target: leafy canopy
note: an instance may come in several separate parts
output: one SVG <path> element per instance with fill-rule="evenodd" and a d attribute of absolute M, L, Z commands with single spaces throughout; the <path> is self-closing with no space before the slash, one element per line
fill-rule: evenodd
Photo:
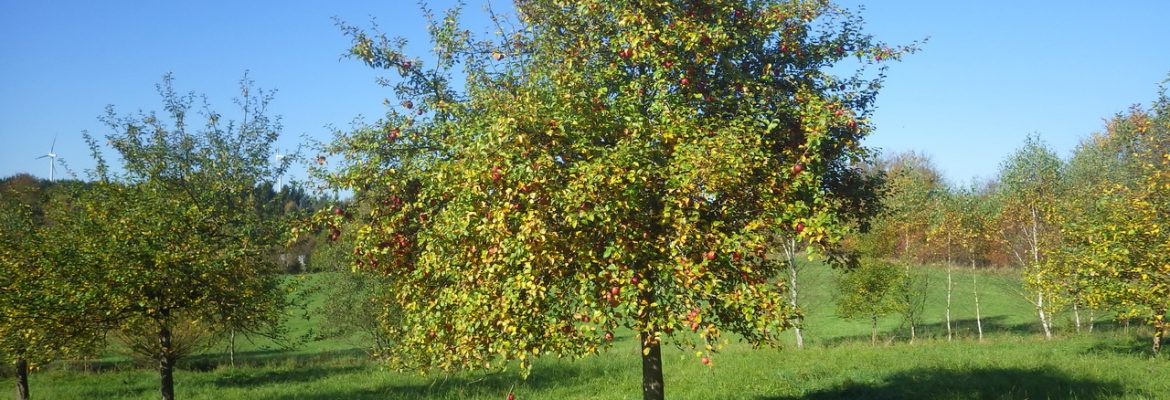
<path fill-rule="evenodd" d="M 774 343 L 796 315 L 786 302 L 784 284 L 770 280 L 784 267 L 764 257 L 781 234 L 796 234 L 817 254 L 837 257 L 836 244 L 872 205 L 871 182 L 855 167 L 869 155 L 859 142 L 871 129 L 867 117 L 882 75 L 865 68 L 900 56 L 906 49 L 882 45 L 860 31 L 860 18 L 826 1 L 657 1 L 516 1 L 517 19 L 498 18 L 499 36 L 480 41 L 458 25 L 458 9 L 432 21 L 430 32 L 436 53 L 430 64 L 402 53 L 405 41 L 343 25 L 353 42 L 350 54 L 372 67 L 397 72 L 401 79 L 385 81 L 397 95 L 383 119 L 339 135 L 320 155 L 318 175 L 333 189 L 349 190 L 364 207 L 319 215 L 334 235 L 353 235 L 357 267 L 381 272 L 393 289 L 393 306 L 402 309 L 401 319 L 386 327 L 401 345 L 395 359 L 402 366 L 448 369 L 488 367 L 500 360 L 528 360 L 538 355 L 580 356 L 606 348 L 615 328 L 629 327 L 656 343 L 668 336 L 688 344 L 696 331 L 712 351 L 726 329 L 756 344 Z M 844 78 L 828 72 L 836 66 L 861 70 Z"/>

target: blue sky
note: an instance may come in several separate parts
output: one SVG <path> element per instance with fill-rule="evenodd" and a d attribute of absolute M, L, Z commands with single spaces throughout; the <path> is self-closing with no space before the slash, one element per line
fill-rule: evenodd
<path fill-rule="evenodd" d="M 381 100 L 391 94 L 373 82 L 378 73 L 340 56 L 348 44 L 330 17 L 364 25 L 373 15 L 386 32 L 411 38 L 415 53 L 427 51 L 422 20 L 414 1 L 330 2 L 260 1 L 247 2 L 81 1 L 0 1 L 0 177 L 23 171 L 47 177 L 47 161 L 33 159 L 47 152 L 55 134 L 58 152 L 76 172 L 93 166 L 80 132 L 106 133 L 97 117 L 109 103 L 122 112 L 161 109 L 154 87 L 164 73 L 174 72 L 178 89 L 206 93 L 219 111 L 231 118 L 231 100 L 245 69 L 260 87 L 278 89 L 272 112 L 282 116 L 285 128 L 280 147 L 293 149 L 307 137 L 327 141 L 331 126 L 346 127 L 358 114 L 373 118 L 382 113 Z M 1025 136 L 1036 132 L 1063 155 L 1068 155 L 1079 139 L 1103 128 L 1103 120 L 1135 103 L 1147 103 L 1155 97 L 1158 84 L 1170 75 L 1170 25 L 1163 19 L 1170 14 L 1170 2 L 1162 0 L 1101 2 L 1097 1 L 848 1 L 840 3 L 850 9 L 863 5 L 869 33 L 894 45 L 930 37 L 923 50 L 891 66 L 875 117 L 877 130 L 867 143 L 888 153 L 912 150 L 926 152 L 953 183 L 994 176 L 1001 160 L 1023 142 Z M 482 0 L 468 0 L 466 25 L 479 32 L 487 29 Z M 433 8 L 443 9 L 451 1 L 433 1 Z M 506 8 L 507 1 L 494 0 L 497 9 Z"/>

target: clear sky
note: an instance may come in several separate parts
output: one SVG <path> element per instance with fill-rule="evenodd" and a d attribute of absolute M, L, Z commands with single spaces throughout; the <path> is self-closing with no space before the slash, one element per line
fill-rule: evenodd
<path fill-rule="evenodd" d="M 348 44 L 331 17 L 365 26 L 372 15 L 387 33 L 411 38 L 414 53 L 427 51 L 423 21 L 414 1 L 199 1 L 0 1 L 0 177 L 22 172 L 48 177 L 48 162 L 33 159 L 46 153 L 57 135 L 56 151 L 76 172 L 93 166 L 80 132 L 107 133 L 97 118 L 110 103 L 122 112 L 162 109 L 153 87 L 164 73 L 174 72 L 178 90 L 206 93 L 218 111 L 232 118 L 231 100 L 245 69 L 260 87 L 278 89 L 272 112 L 283 116 L 284 132 L 279 146 L 292 150 L 307 137 L 325 141 L 331 136 L 328 126 L 345 127 L 359 114 L 373 118 L 382 113 L 381 101 L 391 94 L 373 81 L 378 74 L 354 61 L 339 59 Z M 994 176 L 1000 161 L 1022 143 L 1025 136 L 1036 132 L 1065 157 L 1080 139 L 1103 128 L 1103 120 L 1133 104 L 1153 101 L 1159 84 L 1170 75 L 1170 22 L 1170 1 L 902 1 L 844 0 L 841 4 L 852 9 L 863 5 L 869 33 L 894 45 L 930 37 L 920 52 L 892 65 L 875 114 L 876 132 L 866 143 L 888 153 L 915 150 L 927 153 L 952 182 Z M 487 30 L 482 0 L 467 0 L 466 25 L 476 31 Z M 508 8 L 507 0 L 492 1 L 497 10 Z M 434 9 L 443 9 L 451 1 L 432 1 Z"/>

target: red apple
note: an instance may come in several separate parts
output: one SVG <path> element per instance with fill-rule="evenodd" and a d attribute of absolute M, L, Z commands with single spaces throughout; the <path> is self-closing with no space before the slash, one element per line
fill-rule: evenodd
<path fill-rule="evenodd" d="M 684 77 L 680 79 L 679 84 L 683 86 L 687 86 L 689 83 L 689 79 L 685 77 Z"/>
<path fill-rule="evenodd" d="M 409 69 L 412 68 L 412 62 L 409 60 L 407 60 L 402 63 L 402 67 L 405 69 Z"/>
<path fill-rule="evenodd" d="M 802 233 L 805 228 L 805 226 L 802 222 L 798 222 L 794 228 L 796 233 L 798 234 Z"/>
<path fill-rule="evenodd" d="M 612 332 L 606 332 L 604 336 L 604 337 L 606 341 L 612 341 L 614 338 L 614 334 L 613 336 Z"/>
<path fill-rule="evenodd" d="M 407 100 L 402 103 L 402 104 L 405 108 L 410 109 L 412 109 L 414 105 L 412 101 L 411 100 Z"/>
<path fill-rule="evenodd" d="M 508 393 L 506 400 L 515 400 L 515 397 L 513 393 Z"/>
<path fill-rule="evenodd" d="M 733 252 L 732 255 L 732 260 L 737 262 L 741 260 L 743 258 L 742 257 L 741 253 L 737 252 Z"/>
<path fill-rule="evenodd" d="M 620 294 L 621 292 L 621 287 L 617 286 L 613 286 L 610 291 L 610 293 L 614 296 L 616 296 Z"/>
<path fill-rule="evenodd" d="M 630 49 L 626 48 L 619 51 L 619 56 L 624 59 L 628 59 L 632 56 L 632 52 Z"/>
<path fill-rule="evenodd" d="M 632 276 L 630 280 L 630 283 L 633 285 L 637 285 L 639 282 L 640 281 L 638 277 L 636 276 Z"/>
<path fill-rule="evenodd" d="M 387 136 L 388 141 L 393 141 L 397 139 L 398 138 L 400 134 L 400 130 L 397 128 L 393 128 Z"/>
<path fill-rule="evenodd" d="M 713 250 L 704 253 L 704 257 L 708 260 L 714 260 L 716 257 L 716 252 Z"/>
<path fill-rule="evenodd" d="M 798 174 L 801 173 L 803 170 L 803 165 L 801 164 L 794 164 L 792 167 L 793 174 L 794 173 Z"/>
<path fill-rule="evenodd" d="M 325 156 L 321 155 L 318 155 L 317 158 L 317 162 L 319 165 L 323 165 L 325 164 L 326 160 Z"/>
<path fill-rule="evenodd" d="M 711 360 L 707 357 L 705 356 L 701 358 L 701 360 L 702 364 L 706 365 L 710 365 L 711 364 Z"/>
<path fill-rule="evenodd" d="M 668 68 L 674 67 L 672 66 L 674 65 L 673 61 L 667 60 L 662 63 L 663 67 Z"/>

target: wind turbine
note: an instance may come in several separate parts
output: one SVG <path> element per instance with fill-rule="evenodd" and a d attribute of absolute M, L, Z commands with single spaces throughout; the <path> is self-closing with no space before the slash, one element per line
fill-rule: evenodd
<path fill-rule="evenodd" d="M 58 155 L 54 152 L 55 148 L 56 135 L 55 135 L 51 145 L 50 151 L 46 154 L 36 158 L 36 159 L 49 158 L 50 160 L 50 175 L 49 180 L 53 181 L 55 177 L 55 167 L 57 156 Z"/>

